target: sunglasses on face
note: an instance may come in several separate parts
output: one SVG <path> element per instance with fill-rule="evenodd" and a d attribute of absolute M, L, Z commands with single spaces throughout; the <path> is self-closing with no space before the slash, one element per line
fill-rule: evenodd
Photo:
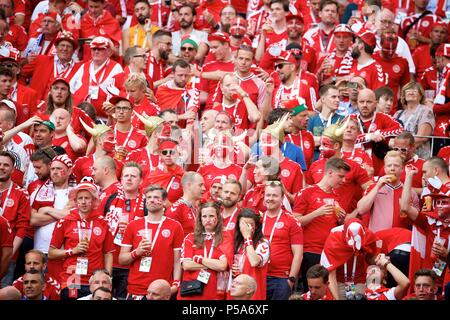
<path fill-rule="evenodd" d="M 285 63 L 281 63 L 276 65 L 275 66 L 276 71 L 278 69 L 282 69 L 284 67 Z"/>
<path fill-rule="evenodd" d="M 181 47 L 181 51 L 190 51 L 188 52 L 194 51 L 194 48 L 192 47 Z"/>
<path fill-rule="evenodd" d="M 174 155 L 176 154 L 176 150 L 170 149 L 166 150 L 162 150 L 161 153 L 162 155 L 167 156 Z"/>
<path fill-rule="evenodd" d="M 138 57 L 145 58 L 146 56 L 146 54 L 142 54 L 140 55 L 135 55 L 132 57 Z"/>

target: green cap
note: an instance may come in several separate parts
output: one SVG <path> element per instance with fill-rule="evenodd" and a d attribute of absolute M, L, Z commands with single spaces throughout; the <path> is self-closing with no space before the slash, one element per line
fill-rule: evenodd
<path fill-rule="evenodd" d="M 294 116 L 306 110 L 308 110 L 306 106 L 304 105 L 306 104 L 301 104 L 291 109 L 291 116 Z"/>
<path fill-rule="evenodd" d="M 40 122 L 40 124 L 45 126 L 49 128 L 50 130 L 54 131 L 55 129 L 55 125 L 52 121 L 48 120 L 43 120 L 45 121 Z"/>
<path fill-rule="evenodd" d="M 198 45 L 196 41 L 190 38 L 186 38 L 181 41 L 181 46 L 186 43 L 188 43 L 192 45 L 195 49 L 196 50 L 198 50 Z"/>

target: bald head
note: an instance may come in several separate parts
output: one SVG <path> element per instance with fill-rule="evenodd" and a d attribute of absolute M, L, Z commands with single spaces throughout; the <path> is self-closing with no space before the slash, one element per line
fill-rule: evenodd
<path fill-rule="evenodd" d="M 20 291 L 13 286 L 8 286 L 0 290 L 0 301 L 3 300 L 19 300 L 21 299 L 21 295 Z"/>
<path fill-rule="evenodd" d="M 147 294 L 146 296 L 147 300 L 169 300 L 171 296 L 171 289 L 170 285 L 166 280 L 162 279 L 157 279 L 152 282 L 149 286 L 147 290 Z"/>
<path fill-rule="evenodd" d="M 210 110 L 207 110 L 203 113 L 201 118 L 200 123 L 202 127 L 202 131 L 205 133 L 206 133 L 213 127 L 215 120 L 215 118 L 219 112 L 218 111 L 213 109 L 208 109 Z"/>
<path fill-rule="evenodd" d="M 250 300 L 254 294 L 257 288 L 257 284 L 254 278 L 246 274 L 241 274 L 235 278 L 232 283 L 230 291 L 230 295 L 236 300 Z"/>
<path fill-rule="evenodd" d="M 107 156 L 103 156 L 95 159 L 94 163 L 92 167 L 92 176 L 94 179 L 95 183 L 99 185 L 103 188 L 109 186 L 112 182 L 117 181 L 116 170 L 116 166 L 115 162 L 112 157 Z"/>
<path fill-rule="evenodd" d="M 358 109 L 363 120 L 367 120 L 372 117 L 376 108 L 377 100 L 376 102 L 376 97 L 375 92 L 371 90 L 366 88 L 359 91 L 357 101 Z"/>

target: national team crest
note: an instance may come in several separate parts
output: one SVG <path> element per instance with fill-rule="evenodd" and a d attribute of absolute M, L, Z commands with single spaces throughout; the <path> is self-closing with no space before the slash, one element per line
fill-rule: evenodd
<path fill-rule="evenodd" d="M 311 145 L 309 141 L 305 141 L 304 144 L 303 143 L 305 149 L 310 149 L 311 147 Z"/>
<path fill-rule="evenodd" d="M 136 141 L 132 140 L 131 139 L 128 143 L 128 146 L 131 148 L 135 148 L 137 145 Z"/>
<path fill-rule="evenodd" d="M 399 65 L 395 64 L 392 68 L 395 73 L 399 73 L 400 71 L 401 70 Z"/>
<path fill-rule="evenodd" d="M 100 236 L 102 233 L 102 229 L 99 227 L 95 227 L 93 228 L 93 232 L 96 236 Z"/>
<path fill-rule="evenodd" d="M 15 203 L 13 199 L 12 200 L 11 198 L 7 200 L 6 205 L 8 207 L 13 207 Z"/>
<path fill-rule="evenodd" d="M 280 221 L 276 224 L 276 228 L 278 229 L 282 229 L 284 227 L 284 223 Z"/>
<path fill-rule="evenodd" d="M 171 234 L 171 231 L 168 229 L 163 229 L 161 233 L 164 238 L 169 238 Z"/>
<path fill-rule="evenodd" d="M 281 172 L 281 174 L 282 176 L 287 178 L 288 177 L 290 176 L 290 171 L 286 169 L 283 169 Z"/>
<path fill-rule="evenodd" d="M 178 182 L 173 182 L 172 186 L 171 187 L 172 189 L 177 190 L 178 190 L 180 186 Z"/>

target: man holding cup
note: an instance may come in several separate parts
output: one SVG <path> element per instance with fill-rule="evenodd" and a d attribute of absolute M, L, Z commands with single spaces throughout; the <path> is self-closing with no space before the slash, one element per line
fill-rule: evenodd
<path fill-rule="evenodd" d="M 50 245 L 48 256 L 49 260 L 64 259 L 63 270 L 61 276 L 62 284 L 61 299 L 75 299 L 89 294 L 89 279 L 94 269 L 105 268 L 110 272 L 112 271 L 113 236 L 110 230 L 107 222 L 96 209 L 99 204 L 99 194 L 98 187 L 90 182 L 82 181 L 79 185 L 70 192 L 69 198 L 74 202 L 75 206 L 65 218 L 58 221 L 55 227 Z"/>
<path fill-rule="evenodd" d="M 181 253 L 181 248 L 184 234 L 180 223 L 170 218 L 164 216 L 165 203 L 167 196 L 167 192 L 158 185 L 150 185 L 144 191 L 146 200 L 145 204 L 148 211 L 148 216 L 130 222 L 125 232 L 122 242 L 122 246 L 119 258 L 120 265 L 130 265 L 127 290 L 128 294 L 127 299 L 132 300 L 141 300 L 146 296 L 148 287 L 155 279 L 163 279 L 171 283 L 171 295 L 176 294 L 178 289 L 181 277 L 181 265 L 180 261 Z"/>

